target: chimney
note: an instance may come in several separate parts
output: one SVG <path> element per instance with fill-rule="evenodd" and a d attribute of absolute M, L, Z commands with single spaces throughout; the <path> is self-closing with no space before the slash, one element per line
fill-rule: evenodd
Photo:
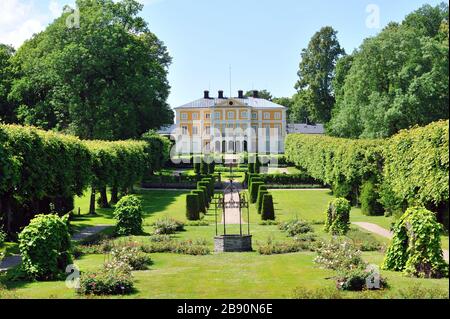
<path fill-rule="evenodd" d="M 253 98 L 258 98 L 259 97 L 259 93 L 258 95 L 259 92 L 257 90 L 253 90 Z"/>
<path fill-rule="evenodd" d="M 243 98 L 244 98 L 243 90 L 239 90 L 238 93 L 238 98 L 242 99 Z"/>
<path fill-rule="evenodd" d="M 206 90 L 204 92 L 204 99 L 209 99 L 209 92 L 210 91 Z"/>
<path fill-rule="evenodd" d="M 224 98 L 223 93 L 222 89 L 221 91 L 220 89 L 218 92 L 218 97 L 219 99 L 223 99 Z"/>

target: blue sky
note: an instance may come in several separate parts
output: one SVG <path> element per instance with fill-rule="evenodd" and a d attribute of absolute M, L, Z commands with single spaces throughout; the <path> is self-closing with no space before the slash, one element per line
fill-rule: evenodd
<path fill-rule="evenodd" d="M 301 49 L 306 47 L 312 35 L 323 26 L 330 25 L 338 31 L 338 39 L 347 52 L 351 52 L 360 45 L 363 39 L 376 34 L 390 21 L 401 21 L 405 15 L 427 3 L 434 5 L 442 0 L 314 0 L 142 0 L 145 6 L 142 15 L 149 24 L 150 28 L 166 45 L 174 61 L 170 68 L 169 79 L 172 88 L 169 103 L 173 107 L 201 97 L 203 90 L 208 89 L 217 96 L 217 90 L 222 89 L 229 95 L 229 68 L 231 64 L 232 95 L 237 95 L 236 90 L 267 89 L 275 96 L 291 96 L 295 91 L 293 87 L 297 79 L 297 72 Z M 58 15 L 63 5 L 75 1 L 61 0 L 0 0 L 0 11 L 2 15 L 0 22 L 0 42 L 13 44 L 17 46 L 34 32 L 40 31 Z M 379 7 L 380 28 L 366 27 L 366 20 L 371 13 L 366 11 L 367 6 L 372 4 Z"/>

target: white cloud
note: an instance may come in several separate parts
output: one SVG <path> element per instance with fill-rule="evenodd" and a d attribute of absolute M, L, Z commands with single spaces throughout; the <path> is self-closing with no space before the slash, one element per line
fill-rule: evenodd
<path fill-rule="evenodd" d="M 35 33 L 42 31 L 48 23 L 50 19 L 50 14 L 40 14 L 38 8 L 33 0 L 0 0 L 0 7 L 1 16 L 0 23 L 0 43 L 8 44 L 17 48 L 26 40 L 30 38 Z"/>
<path fill-rule="evenodd" d="M 57 0 L 51 0 L 49 5 L 49 9 L 54 19 L 60 16 L 62 12 L 62 9 Z"/>

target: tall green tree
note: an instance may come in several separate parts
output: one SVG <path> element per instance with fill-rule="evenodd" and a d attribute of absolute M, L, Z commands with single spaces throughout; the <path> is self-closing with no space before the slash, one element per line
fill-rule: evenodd
<path fill-rule="evenodd" d="M 67 10 L 42 32 L 34 36 L 21 47 L 13 59 L 18 78 L 14 83 L 9 99 L 20 104 L 16 112 L 21 123 L 33 124 L 48 129 L 55 129 L 75 134 L 83 138 L 113 140 L 117 139 L 136 138 L 150 129 L 173 122 L 173 113 L 166 102 L 170 88 L 167 79 L 168 66 L 172 62 L 165 46 L 149 29 L 147 23 L 138 15 L 144 6 L 133 0 L 114 1 L 110 0 L 77 0 L 76 5 L 79 11 L 79 26 L 72 27 L 66 23 L 74 13 Z"/>
<path fill-rule="evenodd" d="M 9 93 L 11 89 L 12 83 L 14 77 L 11 63 L 11 59 L 15 51 L 13 47 L 4 44 L 0 44 L 0 122 L 10 123 L 14 121 L 14 104 L 7 99 Z"/>
<path fill-rule="evenodd" d="M 298 74 L 299 80 L 294 87 L 300 92 L 305 91 L 308 93 L 302 93 L 302 97 L 305 98 L 306 106 L 309 112 L 311 121 L 327 123 L 331 118 L 331 114 L 335 101 L 334 94 L 332 90 L 332 84 L 336 62 L 345 52 L 341 47 L 337 38 L 337 32 L 330 25 L 322 28 L 318 32 L 314 34 L 309 43 L 307 48 L 302 50 Z"/>
<path fill-rule="evenodd" d="M 408 15 L 401 24 L 391 23 L 376 36 L 365 40 L 361 46 L 349 61 L 342 60 L 336 67 L 336 79 L 333 83 L 336 91 L 337 104 L 327 131 L 336 136 L 359 138 L 363 137 L 374 138 L 391 136 L 400 130 L 415 125 L 424 125 L 440 119 L 448 119 L 449 113 L 448 77 L 449 53 L 448 5 L 442 4 L 434 7 L 427 5 Z"/>
<path fill-rule="evenodd" d="M 271 101 L 272 101 L 273 97 L 271 93 L 268 90 L 264 89 L 263 90 L 259 90 L 258 93 L 259 98 L 265 99 Z M 246 97 L 250 97 L 253 96 L 253 90 L 249 91 L 248 90 L 245 94 Z"/>

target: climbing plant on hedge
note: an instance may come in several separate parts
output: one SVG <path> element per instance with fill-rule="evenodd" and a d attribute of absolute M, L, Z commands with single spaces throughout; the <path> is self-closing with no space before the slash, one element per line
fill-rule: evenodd
<path fill-rule="evenodd" d="M 142 227 L 143 213 L 141 200 L 137 196 L 133 195 L 128 195 L 121 198 L 116 205 L 114 212 L 114 217 L 117 221 L 116 228 L 116 233 L 122 236 L 133 235 L 137 235 L 141 234 L 143 230 Z"/>
<path fill-rule="evenodd" d="M 431 278 L 438 278 L 448 276 L 448 266 L 443 258 L 440 238 L 440 234 L 442 227 L 437 221 L 434 213 L 424 208 L 418 207 L 411 207 L 406 211 L 396 223 L 393 228 L 394 236 L 390 245 L 387 250 L 382 266 L 382 268 L 387 270 L 402 271 L 407 274 L 413 276 Z"/>
<path fill-rule="evenodd" d="M 199 206 L 199 195 L 195 194 L 188 194 L 186 197 L 186 218 L 189 220 L 198 220 L 200 219 Z"/>
<path fill-rule="evenodd" d="M 348 232 L 350 224 L 350 211 L 351 207 L 349 201 L 344 198 L 338 198 L 331 200 L 326 211 L 326 215 L 325 226 L 324 228 L 326 232 L 329 232 L 334 235 L 344 235 Z"/>
<path fill-rule="evenodd" d="M 66 266 L 72 263 L 72 250 L 71 241 L 68 228 L 68 217 L 59 217 L 55 214 L 44 215 L 40 214 L 35 216 L 19 235 L 19 247 L 22 258 L 22 269 L 29 278 L 39 280 L 51 280 L 60 278 L 65 272 Z"/>
<path fill-rule="evenodd" d="M 264 194 L 262 204 L 261 215 L 261 219 L 264 220 L 275 220 L 275 213 L 274 208 L 272 195 L 268 194 Z"/>

